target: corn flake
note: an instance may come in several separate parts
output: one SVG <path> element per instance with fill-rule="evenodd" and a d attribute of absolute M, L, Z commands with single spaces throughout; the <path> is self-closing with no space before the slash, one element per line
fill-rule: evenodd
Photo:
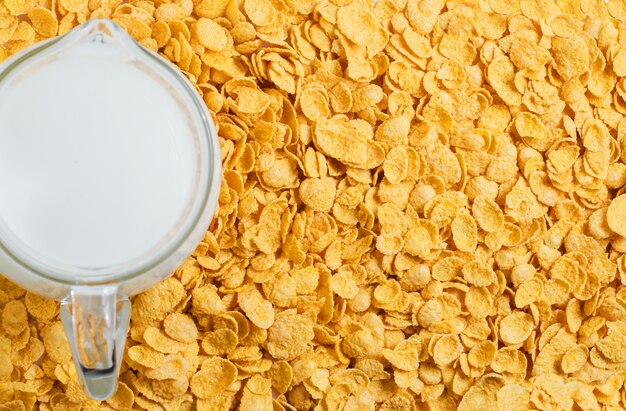
<path fill-rule="evenodd" d="M 302 182 L 299 188 L 300 197 L 304 203 L 315 211 L 328 212 L 332 207 L 335 201 L 336 191 L 335 180 L 331 178 L 309 178 Z"/>
<path fill-rule="evenodd" d="M 194 374 L 190 381 L 189 386 L 193 394 L 203 399 L 207 399 L 215 395 L 223 393 L 230 385 L 234 383 L 237 377 L 237 369 L 235 365 L 228 360 L 218 357 L 211 357 L 203 362 L 201 370 Z"/>
<path fill-rule="evenodd" d="M 19 335 L 21 333 L 28 327 L 28 315 L 26 306 L 19 300 L 14 300 L 5 305 L 2 311 L 1 320 L 3 331 L 7 334 L 13 336 Z"/>
<path fill-rule="evenodd" d="M 118 385 L 116 393 L 110 398 L 105 402 L 115 410 L 124 410 L 132 408 L 134 401 L 134 393 L 125 383 L 121 382 Z"/>
<path fill-rule="evenodd" d="M 291 367 L 288 362 L 284 361 L 279 361 L 271 365 L 270 374 L 272 383 L 272 387 L 280 394 L 287 392 L 292 383 L 293 377 L 293 371 Z"/>
<path fill-rule="evenodd" d="M 433 349 L 433 359 L 437 365 L 445 365 L 454 362 L 464 351 L 460 340 L 458 336 L 450 334 L 446 334 L 437 340 Z"/>
<path fill-rule="evenodd" d="M 577 371 L 581 369 L 587 361 L 589 353 L 589 349 L 585 345 L 579 344 L 569 349 L 564 355 L 561 361 L 561 368 L 564 373 L 572 373 Z"/>
<path fill-rule="evenodd" d="M 515 311 L 501 320 L 499 329 L 500 339 L 505 343 L 511 345 L 519 344 L 525 341 L 530 335 L 534 327 L 533 319 L 529 314 L 519 311 Z"/>
<path fill-rule="evenodd" d="M 57 363 L 63 364 L 68 363 L 71 359 L 70 348 L 62 325 L 60 321 L 57 321 L 46 326 L 41 333 L 43 342 L 47 353 L 50 358 Z"/>
<path fill-rule="evenodd" d="M 616 233 L 622 236 L 626 236 L 626 224 L 624 224 L 624 217 L 626 214 L 626 195 L 621 195 L 613 200 L 610 204 L 607 211 L 607 222 L 609 227 Z"/>
<path fill-rule="evenodd" d="M 188 345 L 169 337 L 162 331 L 158 328 L 154 327 L 147 327 L 143 334 L 143 338 L 147 345 L 156 350 L 162 353 L 169 354 L 173 354 L 187 350 Z"/>
<path fill-rule="evenodd" d="M 473 252 L 477 245 L 478 237 L 477 226 L 476 222 L 469 213 L 459 213 L 452 222 L 451 227 L 453 241 L 457 248 L 459 250 L 467 252 Z"/>
<path fill-rule="evenodd" d="M 192 318 L 184 314 L 178 313 L 170 313 L 165 319 L 163 324 L 165 333 L 174 339 L 184 343 L 193 343 L 198 337 L 198 330 Z"/>
<path fill-rule="evenodd" d="M 55 14 L 46 8 L 42 7 L 36 7 L 28 10 L 28 17 L 32 24 L 34 30 L 40 35 L 44 37 L 51 37 L 57 35 L 58 26 L 58 22 L 57 18 Z"/>
<path fill-rule="evenodd" d="M 227 46 L 229 39 L 228 32 L 213 20 L 206 18 L 200 18 L 195 24 L 195 34 L 199 42 L 208 49 L 216 52 L 220 52 Z"/>
<path fill-rule="evenodd" d="M 224 328 L 222 329 L 218 329 L 205 335 L 202 341 L 201 345 L 204 352 L 209 355 L 221 355 L 230 353 L 237 347 L 238 341 L 237 333 L 229 329 Z"/>
<path fill-rule="evenodd" d="M 274 322 L 274 311 L 271 303 L 263 297 L 254 284 L 250 284 L 238 293 L 238 304 L 252 323 L 257 326 L 263 329 L 269 328 Z"/>

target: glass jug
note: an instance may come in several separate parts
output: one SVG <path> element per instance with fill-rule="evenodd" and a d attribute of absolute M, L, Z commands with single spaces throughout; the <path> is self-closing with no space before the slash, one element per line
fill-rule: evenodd
<path fill-rule="evenodd" d="M 37 44 L 0 64 L 0 273 L 31 292 L 61 301 L 60 316 L 68 338 L 78 375 L 87 393 L 95 399 L 106 399 L 115 393 L 130 317 L 130 296 L 139 293 L 166 277 L 191 254 L 204 235 L 216 210 L 221 180 L 221 158 L 216 130 L 208 110 L 190 82 L 169 62 L 138 44 L 122 29 L 110 20 L 99 19 L 89 21 L 60 37 Z"/>

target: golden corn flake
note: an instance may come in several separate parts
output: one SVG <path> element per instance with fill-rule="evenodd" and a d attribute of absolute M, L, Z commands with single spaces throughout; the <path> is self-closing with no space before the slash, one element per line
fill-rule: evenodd
<path fill-rule="evenodd" d="M 28 10 L 28 17 L 30 20 L 34 30 L 40 35 L 44 37 L 51 37 L 57 35 L 58 25 L 58 21 L 56 16 L 53 12 L 46 8 L 42 7 L 36 7 Z"/>
<path fill-rule="evenodd" d="M 519 344 L 525 341 L 530 335 L 534 327 L 533 319 L 529 314 L 519 311 L 514 311 L 513 313 L 503 318 L 499 325 L 499 331 L 500 339 L 505 343 L 511 345 Z"/>
<path fill-rule="evenodd" d="M 85 1 L 81 0 L 60 0 L 59 2 L 61 6 L 70 12 L 78 13 L 86 11 L 88 5 Z"/>
<path fill-rule="evenodd" d="M 28 0 L 24 1 L 20 0 L 7 0 L 4 4 L 7 10 L 11 15 L 16 16 L 22 15 L 27 13 L 35 4 L 35 0 Z"/>
<path fill-rule="evenodd" d="M 223 50 L 228 45 L 228 32 L 213 20 L 206 18 L 200 18 L 195 24 L 195 34 L 199 42 L 205 47 L 210 50 L 218 52 Z"/>
<path fill-rule="evenodd" d="M 318 122 L 315 128 L 314 137 L 314 141 L 316 145 L 321 151 L 329 156 L 337 159 L 347 165 L 357 168 L 370 169 L 376 167 L 382 163 L 384 159 L 384 152 L 380 144 L 373 140 L 373 130 L 371 126 L 363 120 L 348 120 L 338 116 Z"/>
<path fill-rule="evenodd" d="M 272 304 L 263 297 L 254 284 L 250 284 L 240 291 L 238 295 L 237 302 L 250 321 L 255 325 L 263 329 L 269 328 L 274 322 L 274 318 L 275 316 Z"/>
<path fill-rule="evenodd" d="M 503 377 L 495 374 L 488 374 L 483 376 L 473 385 L 469 389 L 463 396 L 458 406 L 458 410 L 463 410 L 461 411 L 479 409 L 484 404 L 497 404 L 497 395 L 499 391 L 505 384 Z"/>
<path fill-rule="evenodd" d="M 546 151 L 552 144 L 552 137 L 547 128 L 538 117 L 531 113 L 523 112 L 518 115 L 515 120 L 515 127 L 523 142 L 530 147 L 540 151 Z"/>
<path fill-rule="evenodd" d="M 452 238 L 458 250 L 468 252 L 473 252 L 477 246 L 478 234 L 476 222 L 469 213 L 459 213 L 454 219 L 451 224 Z"/>
<path fill-rule="evenodd" d="M 145 376 L 153 380 L 163 381 L 177 379 L 186 378 L 193 369 L 191 368 L 196 365 L 192 363 L 180 354 L 172 355 L 159 358 L 159 362 L 157 368 L 153 368 L 145 370 Z M 190 356 L 197 355 L 193 352 L 185 355 Z"/>
<path fill-rule="evenodd" d="M 498 411 L 517 411 L 526 409 L 530 400 L 530 394 L 526 388 L 519 384 L 508 384 L 500 388 L 497 394 L 497 406 Z"/>
<path fill-rule="evenodd" d="M 490 341 L 483 341 L 472 347 L 468 354 L 467 360 L 470 365 L 478 368 L 485 367 L 491 363 L 495 357 L 497 350 L 497 346 L 494 342 Z"/>
<path fill-rule="evenodd" d="M 28 314 L 35 318 L 37 321 L 44 322 L 52 320 L 58 313 L 58 304 L 56 301 L 44 298 L 35 294 L 29 292 L 25 294 L 24 303 L 28 311 Z"/>
<path fill-rule="evenodd" d="M 225 311 L 226 307 L 214 286 L 210 285 L 209 286 L 201 287 L 194 289 L 191 294 L 192 296 L 192 305 L 193 311 L 197 313 L 197 315 L 207 315 L 218 314 Z"/>
<path fill-rule="evenodd" d="M 515 304 L 517 308 L 523 308 L 536 301 L 540 300 L 543 294 L 544 289 L 543 282 L 539 278 L 535 277 L 527 280 L 519 284 L 517 291 L 515 295 Z"/>
<path fill-rule="evenodd" d="M 463 352 L 463 347 L 458 336 L 450 334 L 446 334 L 437 340 L 433 349 L 433 359 L 437 365 L 445 365 L 454 362 Z"/>
<path fill-rule="evenodd" d="M 243 2 L 243 9 L 252 23 L 257 26 L 267 26 L 271 24 L 275 21 L 277 15 L 276 10 L 272 4 L 267 0 L 247 0 Z"/>
<path fill-rule="evenodd" d="M 15 352 L 19 351 L 25 348 L 28 344 L 29 340 L 31 336 L 31 328 L 27 327 L 20 333 L 16 335 L 9 335 L 11 350 Z"/>
<path fill-rule="evenodd" d="M 239 409 L 248 411 L 259 410 L 273 410 L 271 390 L 271 383 L 269 379 L 258 376 L 260 375 L 255 375 L 247 381 L 245 387 L 244 387 Z"/>
<path fill-rule="evenodd" d="M 522 96 L 520 92 L 516 88 L 514 83 L 515 73 L 515 67 L 509 58 L 505 56 L 501 56 L 494 59 L 489 65 L 487 69 L 487 77 L 501 99 L 509 106 L 517 106 L 521 104 Z"/>
<path fill-rule="evenodd" d="M 514 14 L 520 11 L 520 0 L 515 0 L 508 2 L 503 3 L 497 0 L 489 0 L 488 3 L 491 9 L 496 13 L 505 15 Z"/>
<path fill-rule="evenodd" d="M 601 354 L 610 361 L 615 362 L 622 362 L 626 361 L 626 353 L 624 349 L 626 345 L 626 325 L 620 321 L 611 321 L 606 324 L 608 331 L 607 336 L 597 342 L 596 347 Z"/>
<path fill-rule="evenodd" d="M 495 273 L 492 268 L 485 264 L 477 261 L 473 261 L 464 265 L 462 269 L 463 277 L 469 284 L 481 287 L 490 285 L 496 282 L 497 278 Z"/>
<path fill-rule="evenodd" d="M 616 233 L 622 236 L 626 236 L 626 224 L 624 220 L 626 213 L 626 195 L 622 195 L 614 199 L 613 199 L 609 205 L 607 212 L 607 218 L 608 226 Z"/>
<path fill-rule="evenodd" d="M 141 294 L 134 299 L 132 307 L 133 309 L 133 321 L 140 322 L 154 320 L 162 320 L 168 312 L 172 311 L 177 304 L 185 298 L 186 292 L 182 284 L 176 278 L 168 278 L 155 287 Z"/>
<path fill-rule="evenodd" d="M 162 331 L 158 328 L 154 327 L 147 327 L 143 334 L 143 338 L 147 345 L 156 350 L 162 353 L 169 354 L 174 354 L 186 350 L 189 344 L 182 343 L 169 337 Z"/>
<path fill-rule="evenodd" d="M 292 277 L 295 281 L 296 287 L 296 292 L 299 294 L 308 294 L 313 293 L 316 289 L 319 283 L 319 279 L 320 275 L 318 269 L 314 267 L 307 267 L 296 270 L 292 273 Z"/>
<path fill-rule="evenodd" d="M 618 20 L 623 21 L 626 19 L 626 8 L 623 2 L 621 2 L 617 0 L 609 0 L 608 3 L 608 11 L 611 16 Z"/>
<path fill-rule="evenodd" d="M 300 184 L 299 191 L 300 197 L 304 204 L 316 211 L 329 212 L 334 203 L 336 194 L 336 181 L 332 178 L 307 178 Z"/>
<path fill-rule="evenodd" d="M 561 361 L 561 368 L 564 373 L 571 373 L 575 372 L 579 370 L 584 366 L 587 361 L 589 354 L 589 350 L 587 346 L 580 344 L 569 349 L 564 355 Z"/>
<path fill-rule="evenodd" d="M 527 364 L 527 359 L 523 352 L 513 347 L 504 347 L 499 349 L 490 365 L 495 372 L 501 373 L 506 372 L 515 374 L 518 373 L 526 372 Z"/>
<path fill-rule="evenodd" d="M 299 98 L 301 99 L 299 101 L 303 114 L 314 123 L 323 118 L 327 118 L 331 115 L 330 106 L 330 102 L 329 95 L 323 87 L 310 85 L 301 91 Z"/>
<path fill-rule="evenodd" d="M 408 176 L 409 168 L 409 152 L 407 146 L 396 146 L 387 153 L 383 166 L 385 177 L 393 184 L 398 184 Z"/>
<path fill-rule="evenodd" d="M 170 23 L 175 22 L 184 18 L 185 17 L 185 11 L 178 4 L 172 3 L 166 3 L 162 4 L 156 8 L 155 16 L 157 20 L 161 20 Z"/>
<path fill-rule="evenodd" d="M 421 342 L 416 339 L 407 339 L 396 345 L 393 350 L 389 349 L 384 349 L 382 352 L 385 359 L 395 368 L 406 371 L 416 371 L 419 365 L 419 358 L 421 351 Z"/>
<path fill-rule="evenodd" d="M 150 368 L 159 368 L 166 360 L 167 356 L 157 351 L 146 345 L 136 345 L 129 348 L 127 352 L 128 357 L 133 361 L 138 364 L 145 367 Z"/>
<path fill-rule="evenodd" d="M 219 394 L 224 393 L 229 386 L 234 383 L 237 377 L 237 368 L 231 361 L 218 357 L 212 357 L 202 362 L 202 369 L 195 373 L 191 379 L 189 385 L 191 392 L 199 398 L 206 399 Z"/>
<path fill-rule="evenodd" d="M 472 206 L 472 212 L 474 217 L 480 228 L 488 232 L 496 232 L 504 225 L 504 215 L 498 204 L 486 197 L 480 196 L 475 199 Z"/>
<path fill-rule="evenodd" d="M 178 341 L 185 343 L 191 343 L 197 340 L 198 336 L 198 329 L 192 318 L 187 315 L 179 313 L 171 313 L 164 319 L 163 325 L 165 333 L 170 337 Z"/>
<path fill-rule="evenodd" d="M 60 364 L 64 364 L 71 361 L 71 352 L 63 326 L 59 320 L 44 327 L 41 333 L 43 342 L 48 356 L 55 362 Z"/>
<path fill-rule="evenodd" d="M 276 359 L 292 360 L 307 350 L 309 343 L 313 340 L 314 336 L 312 328 L 312 318 L 311 313 L 297 314 L 291 310 L 286 310 L 277 315 L 276 320 L 268 330 L 267 339 L 268 339 L 267 348 L 268 352 Z"/>
<path fill-rule="evenodd" d="M 287 392 L 292 383 L 293 375 L 293 371 L 291 366 L 288 362 L 284 361 L 279 361 L 272 364 L 270 371 L 270 375 L 272 383 L 272 387 L 280 394 Z"/>
<path fill-rule="evenodd" d="M 224 328 L 207 333 L 203 339 L 201 345 L 204 352 L 209 355 L 221 355 L 230 353 L 237 347 L 238 341 L 238 335 L 232 330 Z"/>
<path fill-rule="evenodd" d="M 338 295 L 344 298 L 349 299 L 355 297 L 359 290 L 357 283 L 354 277 L 350 271 L 345 270 L 341 272 L 332 276 L 331 279 L 331 289 Z"/>
<path fill-rule="evenodd" d="M 132 408 L 134 401 L 134 393 L 125 383 L 121 382 L 118 385 L 116 393 L 110 398 L 106 400 L 106 403 L 114 409 L 117 410 L 124 410 Z"/>
<path fill-rule="evenodd" d="M 1 319 L 2 330 L 8 335 L 15 336 L 23 332 L 28 326 L 28 318 L 27 309 L 23 302 L 19 300 L 15 300 L 7 303 L 2 310 Z"/>
<path fill-rule="evenodd" d="M 488 315 L 492 310 L 492 297 L 488 290 L 484 287 L 475 287 L 473 286 L 466 292 L 464 302 L 468 311 L 471 315 L 477 318 L 482 318 Z"/>

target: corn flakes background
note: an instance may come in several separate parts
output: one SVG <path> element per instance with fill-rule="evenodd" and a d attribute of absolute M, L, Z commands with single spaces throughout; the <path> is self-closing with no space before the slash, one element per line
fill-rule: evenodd
<path fill-rule="evenodd" d="M 92 401 L 81 391 L 55 304 L 0 280 L 0 410 L 231 410 L 489 410 L 624 409 L 626 368 L 626 126 L 626 1 L 616 0 L 514 0 L 346 0 L 167 0 L 122 2 L 118 0 L 2 0 L 0 6 L 0 60 L 39 40 L 62 34 L 90 18 L 112 18 L 142 44 L 174 62 L 196 86 L 218 125 L 224 171 L 218 216 L 195 252 L 171 277 L 134 299 L 131 329 L 118 394 L 103 403 Z"/>

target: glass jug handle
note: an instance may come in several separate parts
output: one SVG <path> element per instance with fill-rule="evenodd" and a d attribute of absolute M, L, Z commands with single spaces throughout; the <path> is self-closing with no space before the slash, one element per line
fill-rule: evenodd
<path fill-rule="evenodd" d="M 109 398 L 115 393 L 130 319 L 130 300 L 126 297 L 120 297 L 116 286 L 76 286 L 72 287 L 68 298 L 61 303 L 60 316 L 66 332 L 74 360 L 78 376 L 86 392 L 95 399 L 102 400 Z"/>

